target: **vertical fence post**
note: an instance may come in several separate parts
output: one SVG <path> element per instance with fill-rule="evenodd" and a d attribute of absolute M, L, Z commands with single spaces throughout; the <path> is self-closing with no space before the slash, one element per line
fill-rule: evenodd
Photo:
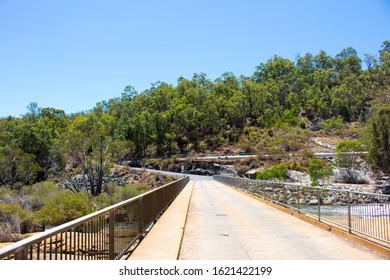
<path fill-rule="evenodd" d="M 272 190 L 272 194 L 271 201 L 276 202 L 275 197 L 275 188 L 273 184 L 271 184 Z"/>
<path fill-rule="evenodd" d="M 114 260 L 115 258 L 115 219 L 115 210 L 113 210 L 109 212 L 109 258 L 110 260 Z"/>
<path fill-rule="evenodd" d="M 317 192 L 318 208 L 318 220 L 321 221 L 321 212 L 320 205 L 321 201 L 320 194 L 320 190 L 318 187 Z"/>
<path fill-rule="evenodd" d="M 347 201 L 348 209 L 348 230 L 350 234 L 351 232 L 352 227 L 351 216 L 351 209 L 352 195 L 350 191 L 347 191 L 348 197 Z"/>
<path fill-rule="evenodd" d="M 389 208 L 390 196 L 382 194 L 362 193 L 344 190 L 339 190 L 330 188 L 311 188 L 304 184 L 299 184 L 297 187 L 298 213 L 308 213 L 313 215 L 317 212 L 319 221 L 323 220 L 321 211 L 326 211 L 322 206 L 321 210 L 322 196 L 326 197 L 327 192 L 331 191 L 337 193 L 341 200 L 343 210 L 341 214 L 336 216 L 325 214 L 324 218 L 325 224 L 329 222 L 349 233 L 356 231 L 365 236 L 376 239 L 390 245 L 389 225 Z M 275 183 L 268 181 L 257 180 L 254 184 L 257 188 L 256 192 L 264 195 L 264 198 L 275 203 Z M 378 215 L 378 202 L 380 204 L 383 220 L 373 221 L 369 219 L 352 220 L 352 214 L 357 215 L 351 211 L 357 212 L 354 210 L 364 211 L 363 216 Z M 219 176 L 214 176 L 214 179 L 225 184 L 238 186 L 239 178 L 235 177 Z M 307 211 L 305 202 L 308 196 L 311 202 L 315 197 L 315 193 L 319 201 L 313 205 L 310 203 L 315 208 L 317 204 L 317 210 L 311 207 Z M 362 203 L 354 200 L 362 200 L 360 199 L 355 199 L 354 195 L 363 196 L 368 196 L 362 198 L 367 198 L 366 203 L 361 206 L 354 203 Z M 302 193 L 302 204 L 299 200 Z M 266 186 L 267 191 L 263 191 Z M 368 227 L 368 232 L 364 231 Z M 247 182 L 251 182 L 249 179 Z"/>
<path fill-rule="evenodd" d="M 143 236 L 142 234 L 144 229 L 144 220 L 143 201 L 143 197 L 139 197 L 141 198 L 137 201 L 139 202 L 138 205 L 139 210 L 138 213 L 138 225 L 140 237 L 140 241 L 142 240 Z"/>
<path fill-rule="evenodd" d="M 297 199 L 298 213 L 302 213 L 300 211 L 300 194 L 299 196 L 300 192 L 300 185 L 298 185 L 297 188 Z"/>
<path fill-rule="evenodd" d="M 20 251 L 16 253 L 15 254 L 15 260 L 27 260 L 28 258 L 28 248 L 26 247 L 24 248 Z"/>

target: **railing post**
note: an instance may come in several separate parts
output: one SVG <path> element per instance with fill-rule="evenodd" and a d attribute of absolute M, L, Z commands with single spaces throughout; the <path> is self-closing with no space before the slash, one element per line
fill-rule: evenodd
<path fill-rule="evenodd" d="M 109 258 L 110 260 L 114 260 L 115 258 L 115 210 L 113 210 L 109 212 Z"/>
<path fill-rule="evenodd" d="M 320 205 L 321 201 L 320 194 L 320 190 L 318 187 L 317 192 L 318 208 L 318 220 L 321 221 L 321 216 Z"/>
<path fill-rule="evenodd" d="M 16 253 L 15 254 L 15 260 L 27 260 L 28 258 L 28 250 L 27 248 L 23 248 L 22 250 Z"/>
<path fill-rule="evenodd" d="M 139 209 L 138 214 L 138 227 L 141 241 L 142 239 L 142 235 L 144 228 L 144 220 L 143 201 L 143 197 L 142 197 L 137 201 L 139 202 L 138 205 Z"/>
<path fill-rule="evenodd" d="M 347 191 L 348 195 L 347 203 L 348 207 L 348 230 L 350 234 L 351 232 L 352 227 L 351 216 L 351 209 L 352 195 L 350 191 Z"/>
<path fill-rule="evenodd" d="M 275 189 L 273 183 L 272 185 L 272 194 L 271 201 L 275 202 Z"/>
<path fill-rule="evenodd" d="M 300 185 L 298 185 L 297 188 L 297 201 L 298 213 L 300 214 L 301 213 L 300 210 L 300 194 L 299 196 L 300 190 Z"/>

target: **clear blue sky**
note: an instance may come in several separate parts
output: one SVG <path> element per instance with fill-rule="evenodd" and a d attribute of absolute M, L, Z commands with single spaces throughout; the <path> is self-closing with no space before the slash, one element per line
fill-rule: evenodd
<path fill-rule="evenodd" d="M 253 0 L 167 0 L 163 1 L 87 0 L 0 0 L 0 116 L 19 116 L 27 112 L 26 106 L 31 102 L 37 102 L 40 107 L 52 107 L 64 110 L 68 113 L 91 109 L 99 101 L 120 96 L 124 86 L 132 85 L 140 92 L 148 88 L 156 81 L 163 81 L 175 85 L 178 77 L 192 78 L 193 73 L 205 73 L 212 81 L 228 70 L 236 75 L 252 75 L 258 65 L 276 54 L 294 61 L 297 54 L 311 53 L 315 56 L 321 49 L 334 56 L 348 46 L 354 47 L 361 57 L 365 53 L 377 55 L 383 41 L 390 40 L 390 0 L 329 0 L 325 1 L 307 0 L 277 0 L 273 1 Z"/>

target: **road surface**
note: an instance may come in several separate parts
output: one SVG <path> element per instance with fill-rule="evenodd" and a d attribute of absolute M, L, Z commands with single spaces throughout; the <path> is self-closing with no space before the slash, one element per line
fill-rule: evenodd
<path fill-rule="evenodd" d="M 195 181 L 189 208 L 179 259 L 184 260 L 275 260 L 355 260 L 386 259 L 386 257 L 355 244 L 345 239 L 323 230 L 262 203 L 231 188 L 212 180 L 197 180 L 193 177 Z"/>

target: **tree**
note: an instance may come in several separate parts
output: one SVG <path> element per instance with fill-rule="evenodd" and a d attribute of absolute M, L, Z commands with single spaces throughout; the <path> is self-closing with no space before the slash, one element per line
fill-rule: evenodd
<path fill-rule="evenodd" d="M 359 141 L 355 140 L 343 140 L 338 143 L 335 150 L 336 156 L 336 161 L 339 166 L 346 168 L 347 173 L 350 181 L 354 182 L 355 176 L 355 171 L 361 166 L 361 161 L 358 156 L 359 152 L 363 151 L 362 145 Z"/>
<path fill-rule="evenodd" d="M 375 169 L 379 169 L 385 172 L 390 172 L 390 106 L 385 106 L 387 107 L 380 108 L 374 116 L 371 123 L 368 127 L 369 137 L 369 160 Z"/>
<path fill-rule="evenodd" d="M 40 111 L 40 108 L 39 108 L 37 103 L 35 102 L 31 102 L 27 107 L 27 108 L 29 112 L 27 115 L 29 115 L 32 119 L 33 117 L 33 119 L 37 117 Z"/>
<path fill-rule="evenodd" d="M 14 184 L 18 182 L 25 184 L 29 183 L 37 178 L 37 175 L 41 170 L 40 166 L 34 162 L 34 155 L 24 153 L 21 149 L 14 146 L 7 146 L 0 149 L 0 184 Z"/>
<path fill-rule="evenodd" d="M 312 182 L 311 185 L 314 186 L 318 186 L 319 184 L 319 180 L 322 179 L 323 181 L 327 178 L 329 178 L 332 173 L 333 169 L 322 161 L 318 159 L 311 159 L 309 165 L 309 175 Z"/>
<path fill-rule="evenodd" d="M 378 61 L 377 60 L 373 55 L 369 54 L 364 54 L 364 61 L 366 64 L 368 72 L 369 71 L 375 69 L 377 69 L 378 65 Z"/>
<path fill-rule="evenodd" d="M 390 69 L 390 41 L 387 40 L 383 42 L 381 51 L 380 49 L 379 51 L 380 55 L 379 61 L 380 60 L 382 70 L 389 71 Z"/>
<path fill-rule="evenodd" d="M 262 83 L 268 80 L 277 80 L 292 81 L 295 77 L 296 67 L 293 62 L 287 59 L 275 55 L 272 59 L 268 60 L 265 64 L 262 63 L 258 66 L 256 68 L 257 71 L 253 75 L 256 82 Z"/>
<path fill-rule="evenodd" d="M 329 69 L 333 67 L 333 61 L 332 57 L 328 56 L 326 52 L 322 50 L 315 56 L 314 55 L 313 62 L 314 64 L 317 69 Z"/>
<path fill-rule="evenodd" d="M 130 85 L 129 85 L 125 87 L 123 92 L 122 95 L 122 99 L 132 99 L 138 94 L 134 87 Z"/>
<path fill-rule="evenodd" d="M 388 91 L 388 87 L 390 84 L 390 41 L 387 40 L 383 42 L 381 51 L 380 49 L 379 51 L 380 55 L 379 60 L 379 72 L 376 80 L 386 86 L 387 84 L 387 91 Z M 388 97 L 388 92 L 387 94 Z"/>
<path fill-rule="evenodd" d="M 57 147 L 63 155 L 65 159 L 67 159 L 74 163 L 71 167 L 66 167 L 65 172 L 69 183 L 66 187 L 75 192 L 79 192 L 84 188 L 94 196 L 98 196 L 102 192 L 104 175 L 107 174 L 112 163 L 113 123 L 113 118 L 105 113 L 100 114 L 92 113 L 87 116 L 80 116 L 75 118 L 69 127 L 67 132 L 64 133 L 57 144 Z M 78 182 L 74 180 L 74 175 L 81 174 L 84 182 L 81 186 Z"/>

